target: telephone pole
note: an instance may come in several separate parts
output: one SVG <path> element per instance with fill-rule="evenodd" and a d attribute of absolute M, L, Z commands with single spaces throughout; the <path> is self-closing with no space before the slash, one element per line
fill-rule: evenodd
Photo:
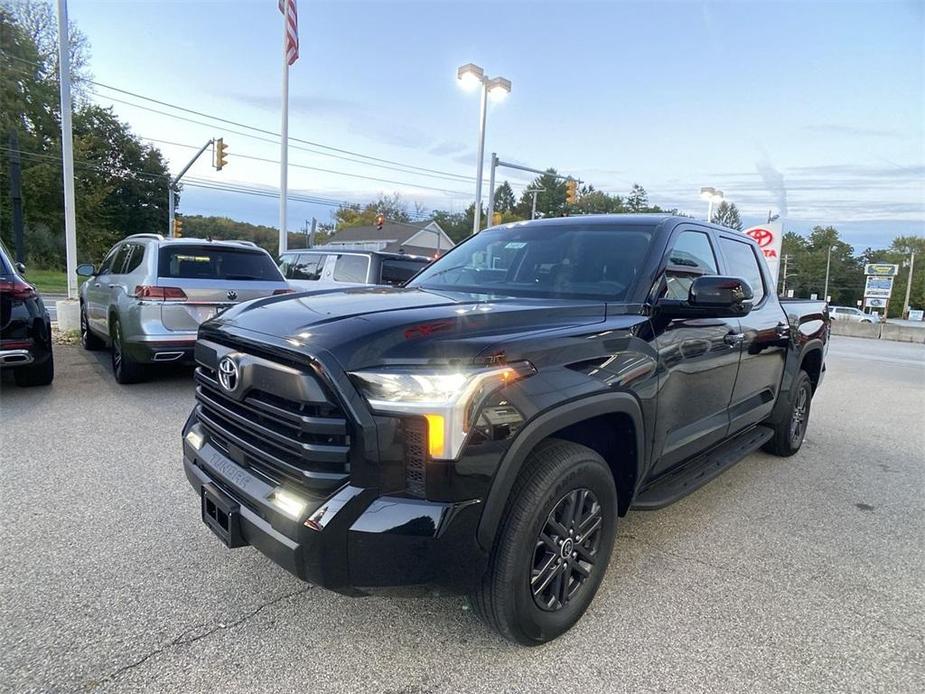
<path fill-rule="evenodd" d="M 17 130 L 14 126 L 9 135 L 10 157 L 10 178 L 11 214 L 14 242 L 14 250 L 16 262 L 24 263 L 23 232 L 23 223 L 20 155 Z"/>
<path fill-rule="evenodd" d="M 783 271 L 781 276 L 782 284 L 780 293 L 781 297 L 786 295 L 786 284 L 788 273 L 788 269 L 789 255 L 783 255 Z"/>
<path fill-rule="evenodd" d="M 902 312 L 904 319 L 908 317 L 908 313 L 910 309 L 910 294 L 912 283 L 914 267 L 915 252 L 914 249 L 911 253 L 909 261 L 909 271 L 907 279 L 907 284 Z"/>

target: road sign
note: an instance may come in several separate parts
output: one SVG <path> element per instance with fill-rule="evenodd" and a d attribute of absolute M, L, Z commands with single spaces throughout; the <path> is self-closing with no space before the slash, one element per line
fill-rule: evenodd
<path fill-rule="evenodd" d="M 867 276 L 864 294 L 865 297 L 869 297 L 889 299 L 891 294 L 894 278 L 891 276 Z"/>
<path fill-rule="evenodd" d="M 899 266 L 895 264 L 877 263 L 865 265 L 865 275 L 869 276 L 888 277 L 896 276 L 898 273 Z"/>
<path fill-rule="evenodd" d="M 883 298 L 871 297 L 865 297 L 865 306 L 872 308 L 885 308 L 887 299 Z"/>
<path fill-rule="evenodd" d="M 913 321 L 923 321 L 925 318 L 925 310 L 913 310 L 908 311 L 908 320 Z"/>
<path fill-rule="evenodd" d="M 747 229 L 743 232 L 750 236 L 756 241 L 764 256 L 776 287 L 778 281 L 783 232 L 782 222 L 773 222 L 768 224 L 764 224 Z"/>

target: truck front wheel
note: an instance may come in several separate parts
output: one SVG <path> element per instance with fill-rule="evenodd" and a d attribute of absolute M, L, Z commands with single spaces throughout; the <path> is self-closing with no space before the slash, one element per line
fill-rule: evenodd
<path fill-rule="evenodd" d="M 606 572 L 614 542 L 618 507 L 615 485 L 609 466 L 596 452 L 582 445 L 550 438 L 538 446 L 529 456 L 514 486 L 494 546 L 488 569 L 479 588 L 471 597 L 475 610 L 484 621 L 504 637 L 528 646 L 545 643 L 565 632 L 579 620 L 591 602 Z"/>
<path fill-rule="evenodd" d="M 788 395 L 789 401 L 788 406 L 777 421 L 768 422 L 774 431 L 774 435 L 763 447 L 764 451 L 783 457 L 793 456 L 802 446 L 807 429 L 811 406 L 813 392 L 811 379 L 806 371 L 801 370 L 795 382 Z"/>

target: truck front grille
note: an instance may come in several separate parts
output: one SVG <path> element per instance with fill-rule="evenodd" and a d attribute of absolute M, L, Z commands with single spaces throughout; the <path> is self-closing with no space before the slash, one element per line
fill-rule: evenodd
<path fill-rule="evenodd" d="M 347 420 L 340 408 L 319 381 L 316 392 L 325 393 L 325 401 L 299 402 L 254 388 L 249 389 L 242 399 L 231 397 L 219 384 L 214 370 L 206 366 L 198 366 L 195 375 L 196 384 L 197 417 L 212 439 L 216 441 L 226 454 L 240 464 L 252 468 L 263 477 L 277 481 L 290 480 L 320 492 L 326 492 L 342 483 L 349 473 L 350 437 Z"/>

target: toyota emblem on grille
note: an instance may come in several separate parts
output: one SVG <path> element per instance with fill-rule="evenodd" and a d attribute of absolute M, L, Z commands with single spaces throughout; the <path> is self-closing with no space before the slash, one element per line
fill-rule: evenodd
<path fill-rule="evenodd" d="M 237 387 L 239 380 L 239 371 L 237 363 L 230 357 L 226 356 L 219 361 L 218 370 L 219 381 L 222 387 L 229 392 L 234 391 Z"/>
<path fill-rule="evenodd" d="M 227 298 L 232 301 L 236 300 L 238 295 L 236 291 L 234 290 L 228 290 L 227 293 Z"/>

